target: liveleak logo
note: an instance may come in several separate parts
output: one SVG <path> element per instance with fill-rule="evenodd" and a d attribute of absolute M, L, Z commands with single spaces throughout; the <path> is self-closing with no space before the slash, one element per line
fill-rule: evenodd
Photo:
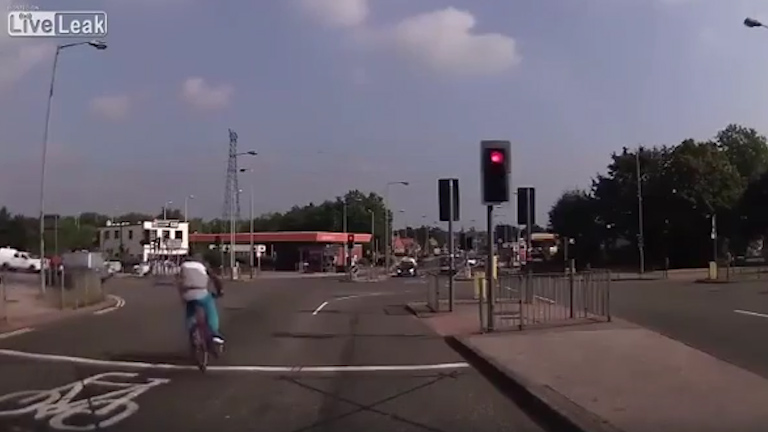
<path fill-rule="evenodd" d="M 70 37 L 93 38 L 103 38 L 107 33 L 107 13 L 102 11 L 15 11 L 8 13 L 8 34 L 12 37 Z"/>

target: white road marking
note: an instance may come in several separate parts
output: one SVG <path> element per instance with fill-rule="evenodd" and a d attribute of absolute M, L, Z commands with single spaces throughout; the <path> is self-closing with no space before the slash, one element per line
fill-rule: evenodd
<path fill-rule="evenodd" d="M 328 305 L 328 302 L 326 301 L 321 304 L 313 311 L 312 315 L 317 315 L 324 307 Z"/>
<path fill-rule="evenodd" d="M 94 315 L 100 315 L 115 311 L 116 310 L 122 308 L 125 304 L 125 300 L 120 297 L 112 295 L 108 296 L 113 299 L 116 302 L 114 306 L 103 309 L 93 312 Z"/>
<path fill-rule="evenodd" d="M 738 314 L 759 317 L 764 318 L 768 318 L 768 314 L 766 314 L 755 312 L 745 310 L 741 310 L 737 309 L 737 310 L 732 311 Z"/>
<path fill-rule="evenodd" d="M 375 365 L 353 366 L 261 366 L 255 365 L 233 366 L 220 366 L 212 365 L 208 367 L 208 371 L 232 372 L 294 373 L 302 372 L 317 373 L 370 372 L 391 372 L 424 371 L 468 368 L 469 364 L 465 362 L 413 365 Z M 34 360 L 97 366 L 133 369 L 187 370 L 198 370 L 197 366 L 160 363 L 132 362 L 128 361 L 112 361 L 51 354 L 30 353 L 4 349 L 0 349 L 0 356 L 6 356 Z"/>
<path fill-rule="evenodd" d="M 378 296 L 383 295 L 387 295 L 400 294 L 402 293 L 387 293 L 378 292 L 374 293 L 371 293 L 352 295 L 335 298 L 328 301 L 325 301 L 321 304 L 313 311 L 312 315 L 316 315 L 331 302 L 339 301 L 348 300 L 359 298 Z M 406 294 L 407 292 L 401 292 Z"/>
<path fill-rule="evenodd" d="M 32 414 L 37 421 L 49 417 L 48 424 L 52 429 L 83 431 L 106 428 L 115 425 L 138 411 L 139 405 L 133 400 L 151 388 L 161 384 L 170 383 L 169 379 L 149 379 L 144 383 L 129 382 L 137 377 L 137 373 L 109 372 L 96 375 L 48 390 L 24 390 L 0 396 L 0 402 L 15 402 L 10 410 L 0 411 L 0 417 L 12 417 Z M 98 407 L 99 417 L 97 423 L 83 424 L 82 421 L 72 423 L 73 418 L 88 414 Z M 94 395 L 92 389 L 97 387 L 102 387 L 115 389 L 106 393 Z M 91 395 L 74 400 L 87 386 Z"/>
<path fill-rule="evenodd" d="M 35 329 L 31 327 L 25 327 L 8 332 L 0 334 L 0 339 L 6 339 L 15 336 L 31 332 Z"/>

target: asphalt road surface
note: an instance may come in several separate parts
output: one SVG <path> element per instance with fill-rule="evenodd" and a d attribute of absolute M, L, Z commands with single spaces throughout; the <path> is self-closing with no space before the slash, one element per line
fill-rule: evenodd
<path fill-rule="evenodd" d="M 125 299 L 125 306 L 107 314 L 83 316 L 0 340 L 0 430 L 12 432 L 52 430 L 86 430 L 95 420 L 88 412 L 96 412 L 101 430 L 118 431 L 294 431 L 384 432 L 439 431 L 542 431 L 530 418 L 403 307 L 406 302 L 423 297 L 423 286 L 396 280 L 380 283 L 344 283 L 332 280 L 272 280 L 230 285 L 221 303 L 222 329 L 227 339 L 227 352 L 206 375 L 189 364 L 180 302 L 171 286 L 153 286 L 138 278 L 111 281 L 113 293 Z"/>
<path fill-rule="evenodd" d="M 724 360 L 768 378 L 768 278 L 767 280 L 724 284 L 698 284 L 689 282 L 659 281 L 628 282 L 614 283 L 612 287 L 612 311 L 615 315 L 656 331 Z"/>

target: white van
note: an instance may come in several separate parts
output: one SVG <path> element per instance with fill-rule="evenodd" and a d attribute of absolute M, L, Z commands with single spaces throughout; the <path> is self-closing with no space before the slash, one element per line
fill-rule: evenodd
<path fill-rule="evenodd" d="M 42 265 L 41 259 L 31 257 L 29 253 L 8 247 L 0 248 L 0 269 L 6 270 L 21 271 L 37 272 L 41 271 Z"/>

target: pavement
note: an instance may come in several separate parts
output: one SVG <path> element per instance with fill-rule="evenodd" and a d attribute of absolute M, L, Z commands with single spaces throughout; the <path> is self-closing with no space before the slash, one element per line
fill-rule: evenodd
<path fill-rule="evenodd" d="M 346 284 L 330 279 L 273 279 L 228 284 L 220 305 L 222 329 L 227 339 L 227 350 L 204 375 L 189 363 L 180 302 L 171 286 L 153 284 L 150 279 L 127 278 L 110 281 L 109 291 L 124 300 L 123 306 L 98 315 L 86 314 L 0 340 L 0 431 L 85 430 L 98 419 L 100 430 L 119 431 L 156 430 L 217 431 L 404 431 L 544 431 L 545 420 L 528 416 L 506 393 L 469 364 L 436 333 L 404 309 L 404 304 L 424 297 L 424 287 L 395 280 L 371 284 Z"/>
<path fill-rule="evenodd" d="M 39 287 L 5 281 L 0 286 L 0 338 L 11 332 L 17 333 L 29 331 L 36 327 L 42 326 L 65 319 L 84 314 L 99 314 L 122 306 L 122 299 L 116 296 L 109 296 L 100 301 L 96 301 L 90 305 L 82 302 L 83 306 L 76 308 L 67 307 L 61 309 L 62 299 L 66 300 L 65 305 L 75 305 L 75 295 L 79 299 L 80 293 L 66 292 L 62 298 L 60 289 L 51 290 L 45 295 L 40 294 Z"/>
<path fill-rule="evenodd" d="M 480 334 L 477 305 L 458 304 L 454 312 L 439 314 L 422 313 L 422 320 L 438 334 L 453 337 L 453 345 L 473 364 L 493 369 L 497 380 L 505 383 L 540 416 L 547 416 L 563 430 L 640 432 L 664 430 L 713 432 L 724 430 L 763 431 L 768 423 L 764 402 L 768 397 L 768 348 L 760 342 L 765 338 L 768 310 L 765 300 L 768 290 L 760 281 L 705 286 L 685 279 L 623 282 L 611 285 L 612 314 L 629 320 L 615 318 L 610 323 L 561 325 L 533 330 Z"/>

